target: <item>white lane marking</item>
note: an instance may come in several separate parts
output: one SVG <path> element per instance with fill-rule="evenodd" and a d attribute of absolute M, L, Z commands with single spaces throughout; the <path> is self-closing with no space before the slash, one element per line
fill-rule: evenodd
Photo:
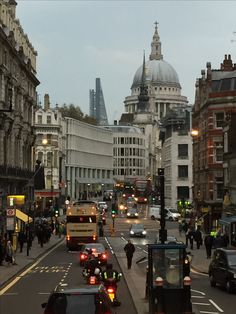
<path fill-rule="evenodd" d="M 191 298 L 195 298 L 202 299 L 206 297 L 202 296 L 198 296 L 192 295 Z"/>
<path fill-rule="evenodd" d="M 219 312 L 214 312 L 210 311 L 212 312 L 206 311 L 200 311 L 200 313 L 209 314 L 219 314 Z"/>
<path fill-rule="evenodd" d="M 18 293 L 7 293 L 3 296 L 9 296 L 18 295 Z"/>
<path fill-rule="evenodd" d="M 208 303 L 202 303 L 194 302 L 191 304 L 198 305 L 209 306 L 212 304 Z"/>
<path fill-rule="evenodd" d="M 109 246 L 111 253 L 114 254 L 113 248 L 112 247 L 107 238 L 108 237 L 105 237 L 105 241 L 106 241 L 108 246 Z"/>
<path fill-rule="evenodd" d="M 123 237 L 121 237 L 122 240 L 126 242 L 128 241 Z"/>
<path fill-rule="evenodd" d="M 62 242 L 59 242 L 59 243 L 47 252 L 41 257 L 33 264 L 28 268 L 24 271 L 12 281 L 5 287 L 4 288 L 0 290 L 0 295 L 2 295 L 18 282 L 19 280 L 29 272 L 37 265 L 47 256 L 61 245 L 62 245 Z"/>
<path fill-rule="evenodd" d="M 50 292 L 38 292 L 39 295 L 50 295 Z"/>
<path fill-rule="evenodd" d="M 213 306 L 214 305 L 216 308 L 216 309 L 222 313 L 224 312 L 213 300 L 209 299 L 209 300 Z"/>
<path fill-rule="evenodd" d="M 147 254 L 149 253 L 145 250 L 141 250 L 145 253 Z"/>
<path fill-rule="evenodd" d="M 203 292 L 198 290 L 191 289 L 192 292 L 195 292 L 200 294 L 204 296 L 207 295 Z"/>

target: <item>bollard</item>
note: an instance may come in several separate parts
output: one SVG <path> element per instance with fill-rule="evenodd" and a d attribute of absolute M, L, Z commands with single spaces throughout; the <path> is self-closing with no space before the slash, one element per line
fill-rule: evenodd
<path fill-rule="evenodd" d="M 184 283 L 183 281 L 184 287 L 184 301 L 183 314 L 193 314 L 192 310 L 191 295 L 191 278 L 189 276 L 185 276 L 187 277 L 184 277 Z"/>
<path fill-rule="evenodd" d="M 165 314 L 164 308 L 164 304 L 163 287 L 163 279 L 161 277 L 157 277 L 155 281 L 156 289 L 157 305 L 157 309 L 155 313 L 156 314 Z"/>

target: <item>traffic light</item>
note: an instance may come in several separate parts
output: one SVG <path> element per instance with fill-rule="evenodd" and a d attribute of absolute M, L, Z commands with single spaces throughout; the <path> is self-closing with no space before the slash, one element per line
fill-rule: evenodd
<path fill-rule="evenodd" d="M 111 212 L 111 215 L 113 219 L 115 218 L 116 214 L 116 210 L 113 208 Z"/>
<path fill-rule="evenodd" d="M 57 217 L 59 216 L 59 209 L 57 203 L 54 207 L 54 216 Z"/>

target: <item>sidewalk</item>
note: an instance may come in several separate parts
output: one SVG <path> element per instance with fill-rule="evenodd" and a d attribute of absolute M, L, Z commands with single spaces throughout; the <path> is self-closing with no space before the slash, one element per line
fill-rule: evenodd
<path fill-rule="evenodd" d="M 47 251 L 48 251 L 53 247 L 60 242 L 64 241 L 64 237 L 63 235 L 60 239 L 57 235 L 52 235 L 49 242 L 45 244 L 42 248 L 38 243 L 37 237 L 33 240 L 31 249 L 29 251 L 29 256 L 27 256 L 27 251 L 26 244 L 24 245 L 23 252 L 21 253 L 19 252 L 19 248 L 15 254 L 15 257 L 16 265 L 10 265 L 8 266 L 6 262 L 3 262 L 3 266 L 0 266 L 0 289 L 11 279 L 15 277 L 18 273 L 22 272 L 25 268 L 36 261 L 41 256 Z"/>

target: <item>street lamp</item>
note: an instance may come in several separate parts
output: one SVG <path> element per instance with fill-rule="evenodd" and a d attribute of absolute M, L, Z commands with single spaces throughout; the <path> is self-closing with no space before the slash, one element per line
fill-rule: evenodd
<path fill-rule="evenodd" d="M 90 184 L 88 182 L 87 187 L 87 199 L 89 199 L 89 190 Z"/>

